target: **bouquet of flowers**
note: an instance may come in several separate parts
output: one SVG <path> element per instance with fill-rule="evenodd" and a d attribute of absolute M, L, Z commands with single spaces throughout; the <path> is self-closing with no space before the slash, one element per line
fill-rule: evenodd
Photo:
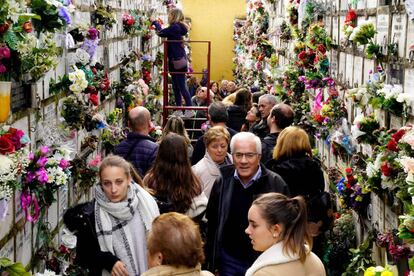
<path fill-rule="evenodd" d="M 365 45 L 369 43 L 374 37 L 377 32 L 376 31 L 373 23 L 369 21 L 363 21 L 365 22 L 361 22 L 358 26 L 354 28 L 352 33 L 349 38 L 350 40 L 359 45 Z"/>
<path fill-rule="evenodd" d="M 408 93 L 404 93 L 401 85 L 392 85 L 384 84 L 382 88 L 376 91 L 376 97 L 371 98 L 371 103 L 375 109 L 375 107 L 379 107 L 392 113 L 398 116 L 404 115 L 404 117 L 408 116 L 408 112 L 410 107 L 413 100 L 413 96 Z"/>
<path fill-rule="evenodd" d="M 360 143 L 373 144 L 377 144 L 378 142 L 378 138 L 380 125 L 379 123 L 374 116 L 374 115 L 365 116 L 361 114 L 355 117 L 353 126 L 351 128 L 352 135 L 354 139 L 355 139 Z"/>
<path fill-rule="evenodd" d="M 112 8 L 109 6 L 103 7 L 105 6 L 100 5 L 95 9 L 95 13 L 93 15 L 94 20 L 93 20 L 96 25 L 100 25 L 104 27 L 109 30 L 110 29 L 112 29 L 113 25 L 117 22 L 116 17 L 114 13 Z"/>
<path fill-rule="evenodd" d="M 34 18 L 34 24 L 36 29 L 40 32 L 48 31 L 49 32 L 54 32 L 61 29 L 66 26 L 71 24 L 72 20 L 68 11 L 68 7 L 61 2 L 56 0 L 31 0 L 31 6 L 32 12 L 39 15 L 39 18 Z"/>
<path fill-rule="evenodd" d="M 345 34 L 346 38 L 349 38 L 351 34 L 352 34 L 354 29 L 357 25 L 357 18 L 358 18 L 355 10 L 354 9 L 350 9 L 347 14 L 345 19 L 345 23 L 343 27 L 343 33 Z"/>
<path fill-rule="evenodd" d="M 372 266 L 368 268 L 364 271 L 364 276 L 392 276 L 394 275 L 389 269 L 386 265 L 386 267 L 378 266 Z"/>
<path fill-rule="evenodd" d="M 55 200 L 54 195 L 60 186 L 67 184 L 71 172 L 68 169 L 70 165 L 69 161 L 64 158 L 62 154 L 57 150 L 54 154 L 47 146 L 42 146 L 37 151 L 29 153 L 29 163 L 24 174 L 22 176 L 22 190 L 20 198 L 21 202 L 21 206 L 25 213 L 26 219 L 29 221 L 34 222 L 38 220 L 40 215 L 44 215 L 45 207 L 49 207 Z"/>
<path fill-rule="evenodd" d="M 376 243 L 379 247 L 386 248 L 387 248 L 387 253 L 389 253 L 394 261 L 398 261 L 400 260 L 409 258 L 413 256 L 413 255 L 409 247 L 408 247 L 398 238 L 396 230 L 395 231 L 391 231 L 384 233 L 378 233 L 377 237 L 376 238 Z"/>

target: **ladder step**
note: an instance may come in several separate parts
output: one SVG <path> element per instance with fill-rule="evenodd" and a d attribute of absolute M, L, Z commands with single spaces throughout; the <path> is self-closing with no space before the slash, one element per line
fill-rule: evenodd
<path fill-rule="evenodd" d="M 203 130 L 199 129 L 186 129 L 187 131 L 188 133 L 188 131 L 195 132 L 200 132 Z"/>
<path fill-rule="evenodd" d="M 183 121 L 207 121 L 207 118 L 202 118 L 190 117 L 192 118 L 186 117 L 181 117 Z"/>

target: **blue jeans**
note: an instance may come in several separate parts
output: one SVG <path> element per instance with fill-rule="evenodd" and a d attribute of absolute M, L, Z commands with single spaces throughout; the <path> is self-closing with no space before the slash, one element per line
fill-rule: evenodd
<path fill-rule="evenodd" d="M 172 86 L 175 98 L 176 106 L 182 106 L 182 98 L 183 96 L 186 104 L 186 106 L 192 106 L 190 94 L 187 87 L 186 80 L 186 75 L 184 74 L 171 74 L 172 84 Z M 169 67 L 169 71 L 172 72 L 187 72 L 188 68 L 186 67 L 182 69 L 177 70 L 173 68 L 172 64 L 170 64 Z"/>
<path fill-rule="evenodd" d="M 251 265 L 251 264 L 239 260 L 233 257 L 228 254 L 223 250 L 221 250 L 220 255 L 221 255 L 220 266 L 219 275 L 222 276 L 244 276 L 247 270 Z"/>

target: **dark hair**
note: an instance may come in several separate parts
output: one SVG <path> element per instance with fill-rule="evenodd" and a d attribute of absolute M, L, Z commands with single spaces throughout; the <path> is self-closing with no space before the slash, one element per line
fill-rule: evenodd
<path fill-rule="evenodd" d="M 293 110 L 289 105 L 285 104 L 277 104 L 271 111 L 271 112 L 270 116 L 275 118 L 276 122 L 276 125 L 281 129 L 283 129 L 293 124 L 294 116 L 295 114 Z"/>
<path fill-rule="evenodd" d="M 236 91 L 236 95 L 234 105 L 241 106 L 243 110 L 247 112 L 250 108 L 252 104 L 252 96 L 250 92 L 246 89 L 245 88 L 241 88 Z"/>
<path fill-rule="evenodd" d="M 203 244 L 198 225 L 189 217 L 175 212 L 169 212 L 161 215 L 154 219 L 151 230 L 148 237 L 148 250 L 150 255 L 151 255 L 161 252 L 163 257 L 161 265 L 180 266 L 184 266 L 189 268 L 193 268 L 204 261 L 205 258 L 203 248 Z"/>
<path fill-rule="evenodd" d="M 301 261 L 304 262 L 306 258 L 307 250 L 305 243 L 311 248 L 312 244 L 312 239 L 307 228 L 307 212 L 305 200 L 300 195 L 293 198 L 289 198 L 283 194 L 277 193 L 268 193 L 262 195 L 251 204 L 258 207 L 262 216 L 269 226 L 272 226 L 278 224 L 281 226 L 282 230 L 280 237 L 284 244 L 284 252 L 288 255 L 294 254 L 299 256 Z"/>
<path fill-rule="evenodd" d="M 193 172 L 188 155 L 188 149 L 184 137 L 174 133 L 170 133 L 161 140 L 154 166 L 150 170 L 145 178 L 145 184 L 157 194 L 168 198 L 174 206 L 177 212 L 184 213 L 190 208 L 193 198 L 199 195 L 202 191 L 201 184 Z"/>
<path fill-rule="evenodd" d="M 209 89 L 212 89 L 212 87 L 215 83 L 217 85 L 217 89 L 219 90 L 219 86 L 218 82 L 214 81 L 212 81 L 211 83 L 210 81 Z"/>
<path fill-rule="evenodd" d="M 166 125 L 164 127 L 162 135 L 161 140 L 167 135 L 172 132 L 184 137 L 185 140 L 188 146 L 192 143 L 185 128 L 185 126 L 184 122 L 181 117 L 171 115 L 167 121 Z"/>
<path fill-rule="evenodd" d="M 261 114 L 259 108 L 258 103 L 253 103 L 252 106 L 253 107 L 257 110 L 256 111 L 255 116 L 259 118 L 261 118 Z"/>
<path fill-rule="evenodd" d="M 215 123 L 227 123 L 228 121 L 228 114 L 226 106 L 221 102 L 214 102 L 208 107 L 208 111 L 210 118 L 210 120 Z"/>

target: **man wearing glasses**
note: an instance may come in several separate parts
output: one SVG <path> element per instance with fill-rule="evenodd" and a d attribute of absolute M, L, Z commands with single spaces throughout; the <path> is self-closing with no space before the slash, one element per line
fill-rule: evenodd
<path fill-rule="evenodd" d="M 261 143 L 260 138 L 249 132 L 241 132 L 232 137 L 230 146 L 234 164 L 226 166 L 221 168 L 221 177 L 217 179 L 212 189 L 207 208 L 206 215 L 208 222 L 208 228 L 206 245 L 207 267 L 212 272 L 219 272 L 220 276 L 233 275 L 231 276 L 245 275 L 246 271 L 260 254 L 252 249 L 251 241 L 244 231 L 248 224 L 247 213 L 254 199 L 261 194 L 271 192 L 278 192 L 289 196 L 288 186 L 279 175 L 270 171 L 260 164 L 261 154 Z"/>

